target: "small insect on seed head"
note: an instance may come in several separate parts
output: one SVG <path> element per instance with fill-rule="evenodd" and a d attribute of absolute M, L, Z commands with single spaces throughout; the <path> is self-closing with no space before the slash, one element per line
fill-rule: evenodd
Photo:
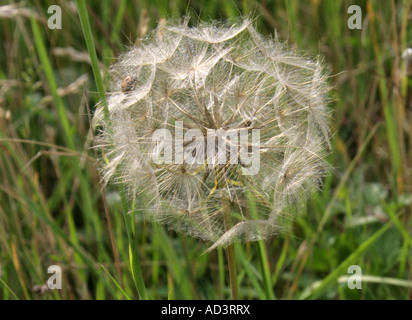
<path fill-rule="evenodd" d="M 121 84 L 121 91 L 126 94 L 134 90 L 135 89 L 136 79 L 135 77 L 130 76 L 126 76 L 123 80 Z"/>

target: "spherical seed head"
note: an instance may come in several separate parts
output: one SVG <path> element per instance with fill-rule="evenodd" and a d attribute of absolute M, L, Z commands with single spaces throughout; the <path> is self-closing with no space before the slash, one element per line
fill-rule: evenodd
<path fill-rule="evenodd" d="M 111 67 L 107 101 L 110 117 L 105 117 L 101 105 L 96 111 L 94 121 L 100 129 L 96 145 L 101 150 L 103 179 L 122 183 L 127 187 L 131 198 L 147 217 L 167 225 L 173 229 L 214 243 L 211 248 L 231 243 L 236 238 L 248 241 L 268 238 L 284 229 L 286 223 L 298 214 L 313 191 L 321 186 L 322 178 L 328 171 L 324 156 L 329 144 L 329 113 L 327 108 L 329 88 L 322 64 L 289 49 L 277 39 L 266 38 L 258 34 L 250 20 L 244 19 L 233 25 L 218 23 L 202 23 L 197 27 L 189 27 L 187 18 L 181 23 L 164 23 L 142 40 L 140 46 L 130 49 Z"/>

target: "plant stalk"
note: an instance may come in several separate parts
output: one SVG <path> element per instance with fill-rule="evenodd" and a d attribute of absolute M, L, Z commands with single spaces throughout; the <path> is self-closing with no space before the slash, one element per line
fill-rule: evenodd
<path fill-rule="evenodd" d="M 227 254 L 229 274 L 231 293 L 232 300 L 238 300 L 238 281 L 237 276 L 236 257 L 234 245 L 232 242 L 227 248 Z M 225 208 L 224 211 L 224 217 L 225 230 L 227 231 L 231 228 L 232 224 L 230 213 L 230 208 Z"/>

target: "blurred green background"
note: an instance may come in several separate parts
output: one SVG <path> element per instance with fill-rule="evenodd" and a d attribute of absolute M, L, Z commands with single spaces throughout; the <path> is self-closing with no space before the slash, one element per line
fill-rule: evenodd
<path fill-rule="evenodd" d="M 190 14 L 194 25 L 198 19 L 232 19 L 242 15 L 255 17 L 259 32 L 270 35 L 276 30 L 280 38 L 313 56 L 323 56 L 331 75 L 333 151 L 328 159 L 335 170 L 325 181 L 324 189 L 308 201 L 307 214 L 294 223 L 293 233 L 279 236 L 264 243 L 236 244 L 241 299 L 410 299 L 412 295 L 412 97 L 412 65 L 402 58 L 402 52 L 412 44 L 412 0 L 363 1 L 299 0 L 257 1 L 248 0 L 218 1 L 150 0 L 134 1 L 86 0 L 92 34 L 102 74 L 116 59 L 117 55 L 136 43 L 136 39 L 156 27 L 159 20 Z M 139 299 L 129 262 L 129 245 L 120 198 L 116 187 L 107 187 L 103 198 L 93 153 L 87 106 L 93 111 L 99 97 L 75 1 L 38 1 L 1 1 L 0 18 L 0 299 Z M 133 239 L 149 299 L 226 299 L 230 297 L 224 249 L 201 255 L 209 244 L 168 231 L 159 226 L 137 219 Z M 47 267 L 58 264 L 63 270 L 62 289 L 42 292 L 41 287 L 49 277 Z M 350 30 L 347 25 L 348 6 L 358 4 L 362 10 L 362 30 Z M 47 7 L 57 3 L 62 9 L 62 29 L 49 30 Z M 347 287 L 349 265 L 360 265 L 363 277 L 362 290 Z"/>

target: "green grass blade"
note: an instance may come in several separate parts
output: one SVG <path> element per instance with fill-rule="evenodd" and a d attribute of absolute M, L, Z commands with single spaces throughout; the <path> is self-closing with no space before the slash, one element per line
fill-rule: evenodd
<path fill-rule="evenodd" d="M 103 108 L 106 119 L 109 119 L 109 111 L 107 106 L 105 102 L 105 92 L 98 61 L 96 52 L 92 33 L 88 16 L 86 5 L 84 0 L 76 0 L 76 4 L 77 6 L 86 44 L 91 61 L 92 68 L 98 93 L 99 99 L 103 104 Z"/>
<path fill-rule="evenodd" d="M 123 213 L 124 220 L 128 237 L 129 247 L 129 260 L 130 268 L 135 285 L 141 300 L 147 300 L 149 299 L 143 279 L 143 275 L 137 248 L 136 238 L 134 232 L 134 224 L 135 222 L 134 217 L 129 216 L 129 212 L 127 199 L 125 189 L 124 191 L 124 186 L 121 185 L 119 188 Z"/>
<path fill-rule="evenodd" d="M 131 299 L 118 283 L 113 277 L 107 269 L 102 265 L 101 266 L 101 267 L 113 282 L 115 285 L 119 290 L 122 294 L 127 300 L 131 300 Z"/>
<path fill-rule="evenodd" d="M 16 300 L 20 300 L 19 299 L 12 289 L 0 278 L 0 283 L 3 284 L 3 285 L 13 296 Z"/>
<path fill-rule="evenodd" d="M 360 245 L 356 251 L 355 251 L 347 258 L 334 270 L 325 278 L 313 289 L 310 287 L 303 291 L 299 298 L 300 299 L 314 299 L 318 298 L 332 285 L 337 283 L 338 278 L 347 271 L 347 268 L 351 265 L 377 241 L 390 227 L 392 223 L 383 226 L 370 237 Z"/>

